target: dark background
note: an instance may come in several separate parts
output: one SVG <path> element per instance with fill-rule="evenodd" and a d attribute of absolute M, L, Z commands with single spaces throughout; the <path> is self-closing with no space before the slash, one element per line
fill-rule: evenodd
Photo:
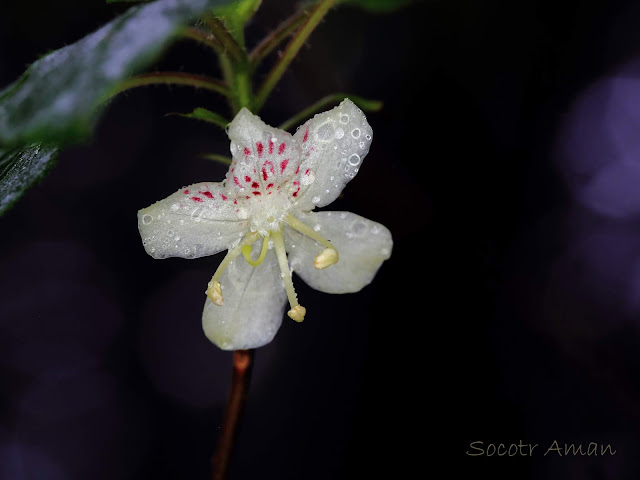
<path fill-rule="evenodd" d="M 597 110 L 573 108 L 593 83 L 616 73 L 640 55 L 640 6 L 633 1 L 430 1 L 377 16 L 347 6 L 333 11 L 313 35 L 260 114 L 263 120 L 275 126 L 327 93 L 348 92 L 384 101 L 384 110 L 367 115 L 376 135 L 363 169 L 330 209 L 349 210 L 386 225 L 394 235 L 394 251 L 372 284 L 356 294 L 331 296 L 311 290 L 298 278 L 296 288 L 309 313 L 303 325 L 285 319 L 276 340 L 257 351 L 250 396 L 233 463 L 231 479 L 285 479 L 420 478 L 486 476 L 495 479 L 639 479 L 640 371 L 640 227 L 632 188 L 620 194 L 624 215 L 583 202 L 583 191 L 613 157 L 595 132 L 580 127 L 579 120 L 604 121 Z M 197 157 L 201 152 L 227 153 L 228 139 L 218 128 L 165 114 L 196 108 L 225 109 L 216 95 L 182 88 L 153 87 L 126 92 L 109 106 L 91 143 L 67 149 L 52 172 L 0 221 L 0 479 L 207 479 L 229 381 L 231 353 L 219 351 L 202 335 L 200 319 L 205 287 L 221 258 L 153 260 L 144 253 L 136 227 L 136 211 L 188 184 L 222 179 L 225 168 Z M 96 1 L 60 0 L 56 2 L 3 1 L 0 11 L 0 88 L 10 84 L 38 55 L 78 40 L 126 8 Z M 188 42 L 175 45 L 154 68 L 217 74 L 214 55 Z M 248 30 L 248 43 L 254 43 L 290 11 L 294 2 L 267 1 Z M 639 132 L 637 68 L 631 68 L 616 124 Z M 532 456 L 469 456 L 471 441 L 498 444 L 539 444 Z M 554 440 L 563 445 L 611 444 L 614 456 L 543 455 Z M 580 148 L 566 146 L 566 129 L 574 131 Z M 583 167 L 577 152 L 591 153 L 596 160 Z M 630 163 L 640 150 L 629 150 Z"/>

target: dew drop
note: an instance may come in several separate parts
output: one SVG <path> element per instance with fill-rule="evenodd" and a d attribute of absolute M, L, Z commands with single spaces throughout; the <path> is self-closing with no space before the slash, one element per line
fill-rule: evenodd
<path fill-rule="evenodd" d="M 335 134 L 333 127 L 329 123 L 325 123 L 319 127 L 315 133 L 316 139 L 323 141 L 329 141 Z"/>
<path fill-rule="evenodd" d="M 361 149 L 364 149 L 365 147 L 365 142 L 360 142 L 359 145 Z"/>
<path fill-rule="evenodd" d="M 356 154 L 352 154 L 349 158 L 348 161 L 350 165 L 355 166 L 359 164 L 361 159 L 360 160 L 360 156 Z"/>
<path fill-rule="evenodd" d="M 371 138 L 372 138 L 370 134 L 366 134 L 365 137 L 367 140 L 371 140 Z"/>
<path fill-rule="evenodd" d="M 345 124 L 347 124 L 349 121 L 349 116 L 347 115 L 342 115 L 340 118 L 340 123 Z"/>
<path fill-rule="evenodd" d="M 322 199 L 318 196 L 316 196 L 312 198 L 312 203 L 316 204 L 320 202 L 321 200 Z"/>
<path fill-rule="evenodd" d="M 356 128 L 351 131 L 351 133 L 352 137 L 356 139 L 360 137 L 361 133 L 360 129 Z"/>
<path fill-rule="evenodd" d="M 173 203 L 175 204 L 172 204 L 170 208 L 171 208 L 172 211 L 177 211 L 179 209 L 179 205 L 177 203 Z"/>
<path fill-rule="evenodd" d="M 303 175 L 301 179 L 300 180 L 301 184 L 306 186 L 312 184 L 315 180 L 315 174 L 311 170 L 307 175 Z"/>
<path fill-rule="evenodd" d="M 183 225 L 184 223 L 184 219 L 180 219 L 179 221 L 180 225 Z"/>
<path fill-rule="evenodd" d="M 316 231 L 317 232 L 321 230 L 321 226 L 318 224 L 317 224 L 313 227 L 314 231 Z"/>
<path fill-rule="evenodd" d="M 336 139 L 340 139 L 343 138 L 345 133 L 343 129 L 341 128 L 337 128 L 335 132 L 335 137 Z"/>
<path fill-rule="evenodd" d="M 176 242 L 180 241 L 181 239 L 181 237 L 179 236 L 175 236 L 174 239 Z"/>
<path fill-rule="evenodd" d="M 167 236 L 169 237 L 173 237 L 175 234 L 176 233 L 172 230 L 168 230 L 170 231 L 167 231 Z"/>
<path fill-rule="evenodd" d="M 146 214 L 142 216 L 142 223 L 145 225 L 147 225 L 151 223 L 153 219 L 152 215 Z"/>

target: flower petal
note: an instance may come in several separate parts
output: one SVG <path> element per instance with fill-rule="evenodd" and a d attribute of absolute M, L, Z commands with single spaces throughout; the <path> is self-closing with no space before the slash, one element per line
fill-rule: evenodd
<path fill-rule="evenodd" d="M 229 125 L 228 134 L 231 141 L 231 150 L 233 161 L 226 177 L 226 187 L 231 194 L 247 199 L 271 194 L 277 191 L 284 191 L 288 195 L 298 195 L 299 186 L 293 183 L 293 177 L 298 171 L 302 153 L 289 133 L 266 125 L 260 118 L 243 108 Z"/>
<path fill-rule="evenodd" d="M 316 206 L 321 207 L 327 205 L 336 199 L 344 187 L 356 174 L 364 158 L 369 150 L 372 138 L 372 130 L 363 112 L 349 99 L 345 99 L 340 105 L 329 111 L 316 115 L 297 130 L 294 139 L 302 145 L 303 159 L 300 169 L 302 189 L 295 205 L 302 210 L 311 210 Z M 304 178 L 305 172 L 311 178 Z"/>
<path fill-rule="evenodd" d="M 238 257 L 229 265 L 220 278 L 224 302 L 222 306 L 216 306 L 208 297 L 205 304 L 202 318 L 204 331 L 207 337 L 222 350 L 252 349 L 262 346 L 270 342 L 278 331 L 282 322 L 285 304 L 287 299 L 276 256 L 272 250 L 268 252 L 262 263 L 253 268 L 242 257 Z M 257 241 L 254 245 L 254 259 L 261 243 Z"/>
<path fill-rule="evenodd" d="M 289 238 L 287 243 L 290 264 L 294 271 L 310 286 L 325 293 L 348 293 L 357 292 L 370 283 L 383 262 L 390 257 L 393 243 L 390 231 L 380 224 L 349 212 L 312 212 L 299 218 L 321 235 L 332 242 L 339 254 L 338 263 L 321 270 L 314 268 L 314 258 L 326 248 L 306 236 L 290 229 L 285 229 Z"/>
<path fill-rule="evenodd" d="M 231 199 L 224 194 L 222 185 L 218 183 L 197 183 L 183 188 L 166 198 L 138 211 L 138 226 L 145 250 L 153 257 L 159 259 L 170 257 L 195 258 L 214 254 L 226 249 L 247 231 L 248 225 L 246 221 L 240 220 L 236 214 L 236 207 Z"/>

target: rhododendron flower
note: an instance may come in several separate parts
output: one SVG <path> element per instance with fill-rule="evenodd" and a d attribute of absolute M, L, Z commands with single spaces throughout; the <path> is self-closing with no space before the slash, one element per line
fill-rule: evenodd
<path fill-rule="evenodd" d="M 242 109 L 228 127 L 233 159 L 225 180 L 220 183 L 200 183 L 184 187 L 168 197 L 138 212 L 138 227 L 147 253 L 158 259 L 169 257 L 196 258 L 229 250 L 208 285 L 202 321 L 205 335 L 222 350 L 254 349 L 270 342 L 281 325 L 285 304 L 289 303 L 288 316 L 297 321 L 303 321 L 306 310 L 299 302 L 292 282 L 292 270 L 313 288 L 328 293 L 346 293 L 358 291 L 370 283 L 381 265 L 391 255 L 392 241 L 390 232 L 382 225 L 349 212 L 313 212 L 313 208 L 326 206 L 336 199 L 344 187 L 356 174 L 371 144 L 372 131 L 362 111 L 346 98 L 340 105 L 309 120 L 293 135 L 267 125 L 246 109 Z"/>

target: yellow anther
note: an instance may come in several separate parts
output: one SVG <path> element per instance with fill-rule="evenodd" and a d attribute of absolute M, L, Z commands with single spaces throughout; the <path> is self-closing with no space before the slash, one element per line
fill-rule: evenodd
<path fill-rule="evenodd" d="M 337 250 L 331 247 L 325 249 L 314 259 L 314 267 L 317 269 L 324 269 L 338 262 L 339 258 Z"/>
<path fill-rule="evenodd" d="M 207 295 L 214 304 L 218 306 L 222 306 L 224 302 L 223 299 L 222 291 L 220 282 L 211 280 L 208 285 L 206 292 Z"/>
<path fill-rule="evenodd" d="M 302 322 L 304 319 L 306 312 L 306 308 L 300 305 L 297 305 L 287 312 L 289 317 L 297 322 Z"/>

